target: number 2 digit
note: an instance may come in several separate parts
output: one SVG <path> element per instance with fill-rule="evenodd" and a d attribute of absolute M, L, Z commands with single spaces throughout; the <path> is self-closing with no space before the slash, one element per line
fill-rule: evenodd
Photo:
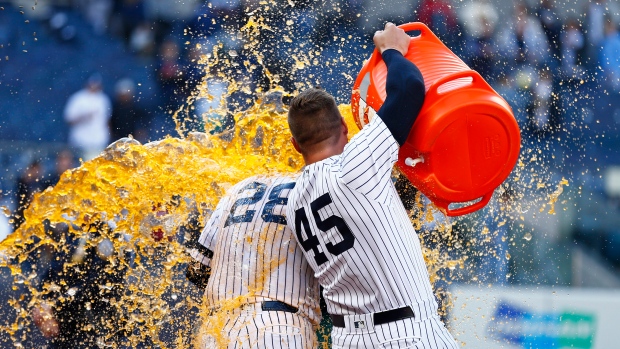
<path fill-rule="evenodd" d="M 247 190 L 256 190 L 253 196 L 239 199 L 235 201 L 230 210 L 230 213 L 223 227 L 227 227 L 230 225 L 245 222 L 251 222 L 255 214 L 255 210 L 248 210 L 244 213 L 239 215 L 234 216 L 238 206 L 251 205 L 256 203 L 261 200 L 265 193 L 266 185 L 262 183 L 256 182 L 252 182 L 242 188 L 238 193 L 241 193 Z"/>
<path fill-rule="evenodd" d="M 267 186 L 259 182 L 252 182 L 240 189 L 238 195 L 249 190 L 256 190 L 254 194 L 250 197 L 241 198 L 236 200 L 230 209 L 230 213 L 225 222 L 224 227 L 239 223 L 247 223 L 252 221 L 257 211 L 247 209 L 244 213 L 235 215 L 239 206 L 250 205 L 258 203 L 265 195 Z M 281 192 L 286 189 L 291 189 L 295 187 L 295 182 L 280 184 L 274 187 L 269 194 L 268 200 L 261 213 L 261 217 L 265 222 L 283 224 L 287 223 L 286 216 L 272 213 L 277 205 L 286 205 L 288 201 L 288 197 L 280 197 Z"/>

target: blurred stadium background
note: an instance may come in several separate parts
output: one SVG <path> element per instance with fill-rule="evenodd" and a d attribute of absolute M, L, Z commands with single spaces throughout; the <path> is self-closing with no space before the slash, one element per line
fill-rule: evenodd
<path fill-rule="evenodd" d="M 68 149 L 68 126 L 63 116 L 67 100 L 94 74 L 102 76 L 103 90 L 116 106 L 121 89 L 130 90 L 134 103 L 130 112 L 122 110 L 115 116 L 123 129 L 146 141 L 177 135 L 171 118 L 204 75 L 195 59 L 222 41 L 234 61 L 254 60 L 252 53 L 226 38 L 231 28 L 245 24 L 250 9 L 273 4 L 266 14 L 274 28 L 285 28 L 294 35 L 289 43 L 277 34 L 263 37 L 269 70 L 280 75 L 280 85 L 292 92 L 301 82 L 320 85 L 336 96 L 340 103 L 348 103 L 354 78 L 372 49 L 371 34 L 388 20 L 398 23 L 423 20 L 464 61 L 481 73 L 512 106 L 522 130 L 524 160 L 537 162 L 519 180 L 533 183 L 526 192 L 508 199 L 521 200 L 518 223 L 503 228 L 509 243 L 501 242 L 507 261 L 481 261 L 480 267 L 452 277 L 449 286 L 454 307 L 448 318 L 457 338 L 473 348 L 613 348 L 614 314 L 620 311 L 620 234 L 620 64 L 619 7 L 617 0 L 542 1 L 482 0 L 393 0 L 285 1 L 261 2 L 253 0 L 37 0 L 0 1 L 0 204 L 8 215 L 18 210 L 24 174 L 32 173 L 41 180 L 32 188 L 51 184 L 59 154 Z M 321 50 L 319 64 L 288 74 L 292 64 L 289 49 L 305 45 Z M 463 230 L 464 245 L 474 232 L 467 224 L 489 215 L 487 211 L 451 222 Z M 551 215 L 545 201 L 533 199 L 551 195 L 563 177 L 568 180 Z M 231 97 L 234 108 L 243 109 L 260 97 L 260 92 Z M 13 279 L 3 270 L 0 299 L 5 305 Z M 268 87 L 259 71 L 249 78 L 251 91 Z M 0 239 L 14 228 L 5 218 L 0 223 Z M 486 280 L 483 276 L 499 269 L 503 276 Z M 475 261 L 478 246 L 470 246 Z"/>

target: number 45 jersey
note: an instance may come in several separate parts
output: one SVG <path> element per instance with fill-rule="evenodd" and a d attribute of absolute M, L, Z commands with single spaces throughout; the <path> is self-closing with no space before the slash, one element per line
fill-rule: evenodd
<path fill-rule="evenodd" d="M 295 184 L 294 178 L 283 176 L 254 176 L 240 182 L 232 187 L 220 201 L 208 221 L 198 241 L 200 246 L 198 250 L 193 251 L 192 257 L 210 268 L 211 272 L 205 291 L 205 299 L 212 307 L 218 307 L 223 300 L 230 300 L 238 297 L 246 303 L 255 303 L 268 300 L 277 300 L 297 308 L 301 314 L 306 316 L 316 325 L 320 320 L 320 311 L 318 298 L 319 286 L 291 231 L 287 226 L 286 207 L 288 195 Z"/>
<path fill-rule="evenodd" d="M 392 167 L 397 160 L 399 145 L 379 116 L 375 118 L 345 145 L 343 153 L 309 165 L 305 167 L 289 197 L 287 209 L 288 222 L 324 290 L 323 294 L 330 314 L 347 315 L 372 313 L 402 307 L 408 305 L 428 316 L 437 312 L 437 306 L 431 287 L 428 273 L 423 259 L 419 240 L 391 180 Z"/>

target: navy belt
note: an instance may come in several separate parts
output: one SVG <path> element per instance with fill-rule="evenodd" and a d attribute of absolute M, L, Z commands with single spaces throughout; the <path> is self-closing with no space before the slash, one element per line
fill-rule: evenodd
<path fill-rule="evenodd" d="M 262 310 L 265 311 L 283 311 L 285 312 L 296 313 L 299 309 L 292 306 L 282 302 L 278 301 L 263 301 L 261 305 Z"/>
<path fill-rule="evenodd" d="M 404 307 L 381 312 L 373 313 L 373 319 L 374 325 L 379 325 L 408 318 L 416 317 L 414 311 L 408 306 Z M 345 328 L 345 320 L 343 315 L 330 315 L 332 322 L 335 327 Z"/>
<path fill-rule="evenodd" d="M 261 311 L 281 311 L 293 313 L 297 313 L 299 308 L 296 308 L 283 302 L 277 301 L 262 301 L 261 304 Z M 250 304 L 245 304 L 236 309 L 239 310 L 248 309 L 249 307 L 253 307 L 257 305 L 256 303 L 248 303 Z M 214 308 L 210 309 L 208 315 L 211 316 L 216 313 L 220 311 L 219 306 Z"/>

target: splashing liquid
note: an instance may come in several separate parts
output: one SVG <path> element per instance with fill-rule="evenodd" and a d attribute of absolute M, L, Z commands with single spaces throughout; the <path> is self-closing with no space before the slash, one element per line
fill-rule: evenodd
<path fill-rule="evenodd" d="M 221 348 L 227 341 L 221 334 L 228 312 L 241 306 L 252 294 L 237 297 L 217 306 L 217 312 L 210 314 L 208 325 L 200 327 L 191 319 L 178 318 L 178 314 L 191 313 L 203 316 L 209 312 L 201 301 L 201 295 L 183 278 L 189 258 L 185 244 L 196 233 L 188 222 L 204 223 L 225 191 L 236 182 L 256 174 L 295 173 L 304 165 L 302 159 L 289 144 L 290 135 L 286 120 L 286 111 L 280 106 L 265 103 L 259 98 L 252 107 L 234 113 L 235 128 L 212 136 L 208 131 L 222 126 L 211 121 L 214 115 L 225 115 L 238 107 L 226 104 L 226 97 L 219 105 L 197 119 L 192 114 L 196 101 L 215 99 L 210 83 L 215 80 L 225 81 L 226 95 L 239 92 L 249 95 L 262 95 L 262 89 L 250 90 L 247 80 L 229 79 L 229 71 L 243 70 L 248 77 L 262 66 L 265 59 L 259 38 L 267 31 L 271 30 L 258 8 L 238 31 L 231 29 L 230 38 L 242 41 L 246 51 L 253 52 L 254 59 L 241 62 L 220 44 L 194 62 L 206 73 L 186 103 L 172 114 L 179 138 L 168 136 L 161 140 L 145 144 L 126 138 L 113 143 L 98 157 L 64 173 L 56 185 L 35 196 L 24 213 L 25 220 L 18 230 L 0 244 L 0 267 L 8 267 L 14 279 L 14 290 L 20 284 L 29 291 L 11 302 L 10 324 L 0 324 L 0 330 L 10 335 L 14 343 L 20 343 L 33 334 L 28 332 L 32 311 L 44 303 L 60 306 L 71 301 L 78 291 L 61 284 L 37 285 L 37 269 L 26 275 L 20 266 L 42 250 L 50 249 L 72 255 L 71 262 L 65 263 L 63 272 L 69 274 L 82 272 L 90 267 L 84 259 L 87 251 L 94 251 L 107 262 L 100 273 L 121 276 L 119 280 L 107 281 L 97 286 L 102 294 L 116 289 L 121 291 L 103 300 L 116 309 L 115 316 L 97 325 L 105 329 L 97 339 L 97 346 L 114 348 L 124 345 L 136 346 L 145 343 L 152 347 L 172 347 L 181 348 L 200 343 L 205 334 L 213 336 Z M 424 204 L 418 192 L 412 222 L 416 230 L 428 235 L 426 241 L 440 241 L 448 250 L 427 246 L 423 250 L 432 282 L 445 278 L 438 271 L 464 269 L 468 257 L 462 253 L 459 236 L 450 222 L 435 222 L 436 208 Z M 321 52 L 306 48 L 294 51 L 292 73 L 318 63 Z M 357 130 L 349 105 L 340 105 L 340 110 L 348 124 L 351 137 Z M 278 85 L 280 77 L 263 68 L 271 90 L 287 95 Z M 62 225 L 67 226 L 67 234 L 59 239 L 49 232 Z M 174 324 L 168 331 L 173 340 L 161 340 L 162 328 Z M 283 261 L 267 261 L 265 273 Z M 526 172 L 527 166 L 522 158 L 517 168 L 518 173 Z M 79 241 L 79 249 L 70 251 L 69 240 Z M 93 332 L 95 325 L 83 324 L 80 331 Z M 434 223 L 434 232 L 424 232 L 424 225 Z M 123 333 L 123 343 L 115 340 L 117 333 Z M 565 182 L 549 203 L 556 201 Z M 309 82 L 297 84 L 300 89 L 313 84 Z M 194 132 L 197 124 L 207 132 Z M 442 307 L 449 306 L 449 299 Z"/>

